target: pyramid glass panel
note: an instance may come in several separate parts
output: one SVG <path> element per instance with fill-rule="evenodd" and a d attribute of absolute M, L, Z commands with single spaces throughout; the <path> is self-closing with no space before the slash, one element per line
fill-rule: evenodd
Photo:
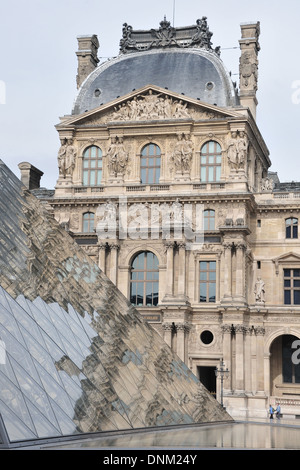
<path fill-rule="evenodd" d="M 202 386 L 193 374 L 171 350 L 112 283 L 50 215 L 47 210 L 0 161 L 0 214 L 2 222 L 0 236 L 0 340 L 4 346 L 0 356 L 0 411 L 9 439 L 13 441 L 78 434 L 89 432 L 114 430 L 212 420 L 232 420 Z M 180 401 L 179 393 L 185 393 L 185 399 Z M 205 399 L 197 401 L 199 394 Z"/>

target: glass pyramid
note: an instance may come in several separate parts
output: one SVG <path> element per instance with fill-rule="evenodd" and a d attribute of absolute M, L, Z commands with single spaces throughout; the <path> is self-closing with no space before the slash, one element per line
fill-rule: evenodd
<path fill-rule="evenodd" d="M 126 299 L 53 218 L 50 213 L 22 184 L 0 160 L 0 414 L 10 441 L 15 441 L 71 435 L 83 433 L 138 428 L 153 426 L 227 420 L 231 419 L 181 360 L 173 353 L 160 336 L 139 314 Z"/>

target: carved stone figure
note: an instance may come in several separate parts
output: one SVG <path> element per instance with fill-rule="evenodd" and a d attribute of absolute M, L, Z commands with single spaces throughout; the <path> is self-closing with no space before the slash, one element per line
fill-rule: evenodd
<path fill-rule="evenodd" d="M 179 134 L 177 143 L 176 143 L 174 151 L 172 155 L 172 159 L 174 163 L 176 173 L 180 173 L 182 174 L 190 171 L 190 167 L 193 151 L 192 141 L 184 134 Z"/>
<path fill-rule="evenodd" d="M 65 178 L 68 175 L 72 176 L 75 165 L 75 161 L 77 153 L 76 149 L 73 145 L 73 142 L 71 138 L 68 142 L 66 138 L 60 148 L 58 154 L 58 160 L 59 174 Z"/>
<path fill-rule="evenodd" d="M 237 132 L 233 131 L 231 134 L 231 138 L 228 145 L 227 152 L 227 156 L 231 169 L 237 170 L 244 168 L 245 163 L 247 159 L 248 144 L 245 133 L 242 131 Z"/>
<path fill-rule="evenodd" d="M 231 134 L 231 138 L 228 145 L 227 154 L 228 160 L 231 168 L 233 169 L 237 169 L 237 132 L 232 132 Z"/>
<path fill-rule="evenodd" d="M 256 302 L 263 303 L 265 302 L 265 284 L 263 280 L 262 280 L 259 276 L 256 282 L 254 291 L 255 295 L 255 298 Z"/>
<path fill-rule="evenodd" d="M 166 95 L 164 97 L 161 93 L 156 94 L 149 90 L 148 94 L 143 95 L 139 95 L 115 108 L 112 118 L 113 121 L 144 120 L 155 119 L 153 120 L 174 118 L 176 119 L 189 118 L 191 117 L 187 108 L 187 103 L 185 103 L 181 100 L 174 100 L 170 97 Z"/>
<path fill-rule="evenodd" d="M 240 131 L 237 140 L 237 160 L 238 168 L 243 168 L 247 158 L 247 153 L 248 145 L 244 131 Z"/>
<path fill-rule="evenodd" d="M 261 190 L 264 191 L 272 191 L 274 187 L 274 182 L 271 178 L 267 177 L 263 179 L 261 185 Z"/>
<path fill-rule="evenodd" d="M 258 68 L 258 63 L 257 59 L 253 57 L 249 51 L 245 51 L 242 55 L 240 59 L 240 71 L 242 86 L 253 90 L 257 90 Z"/>
<path fill-rule="evenodd" d="M 126 167 L 128 160 L 128 154 L 125 149 L 125 147 L 123 143 L 123 139 L 120 137 L 116 137 L 111 139 L 111 144 L 107 153 L 109 171 L 111 175 L 116 176 L 120 175 L 124 175 Z"/>

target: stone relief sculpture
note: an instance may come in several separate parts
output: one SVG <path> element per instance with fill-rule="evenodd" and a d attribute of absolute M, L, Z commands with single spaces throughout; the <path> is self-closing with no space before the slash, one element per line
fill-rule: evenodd
<path fill-rule="evenodd" d="M 254 288 L 255 298 L 256 302 L 260 303 L 264 303 L 265 301 L 265 284 L 263 280 L 259 277 L 258 278 L 255 284 L 255 290 Z"/>
<path fill-rule="evenodd" d="M 269 191 L 273 191 L 274 186 L 274 182 L 271 178 L 267 177 L 263 179 L 261 185 L 261 190 L 266 192 Z"/>
<path fill-rule="evenodd" d="M 162 97 L 162 94 L 153 94 L 151 89 L 148 94 L 143 95 L 139 95 L 115 108 L 112 118 L 113 121 L 142 120 L 154 119 L 187 118 L 191 118 L 191 117 L 187 108 L 187 104 L 182 102 L 182 100 L 175 100 L 166 95 Z"/>
<path fill-rule="evenodd" d="M 126 168 L 128 161 L 128 153 L 126 152 L 122 137 L 115 137 L 111 139 L 111 144 L 109 148 L 107 153 L 108 161 L 108 166 L 110 175 L 114 176 L 123 175 L 125 174 Z"/>
<path fill-rule="evenodd" d="M 250 51 L 245 51 L 242 55 L 240 59 L 240 73 L 242 84 L 245 87 L 253 90 L 257 90 L 258 70 L 258 62 L 256 58 L 252 58 Z"/>
<path fill-rule="evenodd" d="M 184 174 L 185 173 L 189 173 L 190 169 L 193 152 L 193 147 L 192 142 L 188 136 L 184 134 L 180 134 L 177 136 L 178 140 L 176 144 L 174 151 L 171 157 L 175 168 L 176 173 Z"/>
<path fill-rule="evenodd" d="M 77 153 L 76 149 L 73 145 L 73 141 L 71 138 L 69 141 L 65 139 L 62 144 L 59 150 L 58 155 L 58 159 L 59 175 L 64 177 L 73 175 L 72 174 L 75 166 L 75 161 Z"/>
<path fill-rule="evenodd" d="M 243 169 L 245 165 L 247 158 L 248 144 L 246 136 L 243 131 L 236 132 L 238 131 L 233 131 L 231 134 L 231 138 L 228 145 L 227 152 L 227 156 L 230 167 L 235 170 Z"/>

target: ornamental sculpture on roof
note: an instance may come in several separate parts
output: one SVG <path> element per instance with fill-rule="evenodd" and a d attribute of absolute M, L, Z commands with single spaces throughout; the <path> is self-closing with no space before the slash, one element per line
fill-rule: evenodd
<path fill-rule="evenodd" d="M 197 19 L 196 25 L 188 27 L 175 28 L 171 26 L 170 22 L 164 16 L 164 20 L 160 22 L 160 27 L 157 29 L 152 29 L 148 31 L 134 31 L 132 27 L 126 23 L 123 24 L 122 37 L 120 44 L 120 51 L 124 53 L 149 50 L 151 49 L 176 47 L 181 48 L 195 47 L 204 49 L 208 51 L 215 52 L 220 56 L 220 47 L 213 49 L 212 46 L 211 38 L 213 34 L 209 29 L 207 23 L 207 18 L 203 16 L 201 19 Z"/>

